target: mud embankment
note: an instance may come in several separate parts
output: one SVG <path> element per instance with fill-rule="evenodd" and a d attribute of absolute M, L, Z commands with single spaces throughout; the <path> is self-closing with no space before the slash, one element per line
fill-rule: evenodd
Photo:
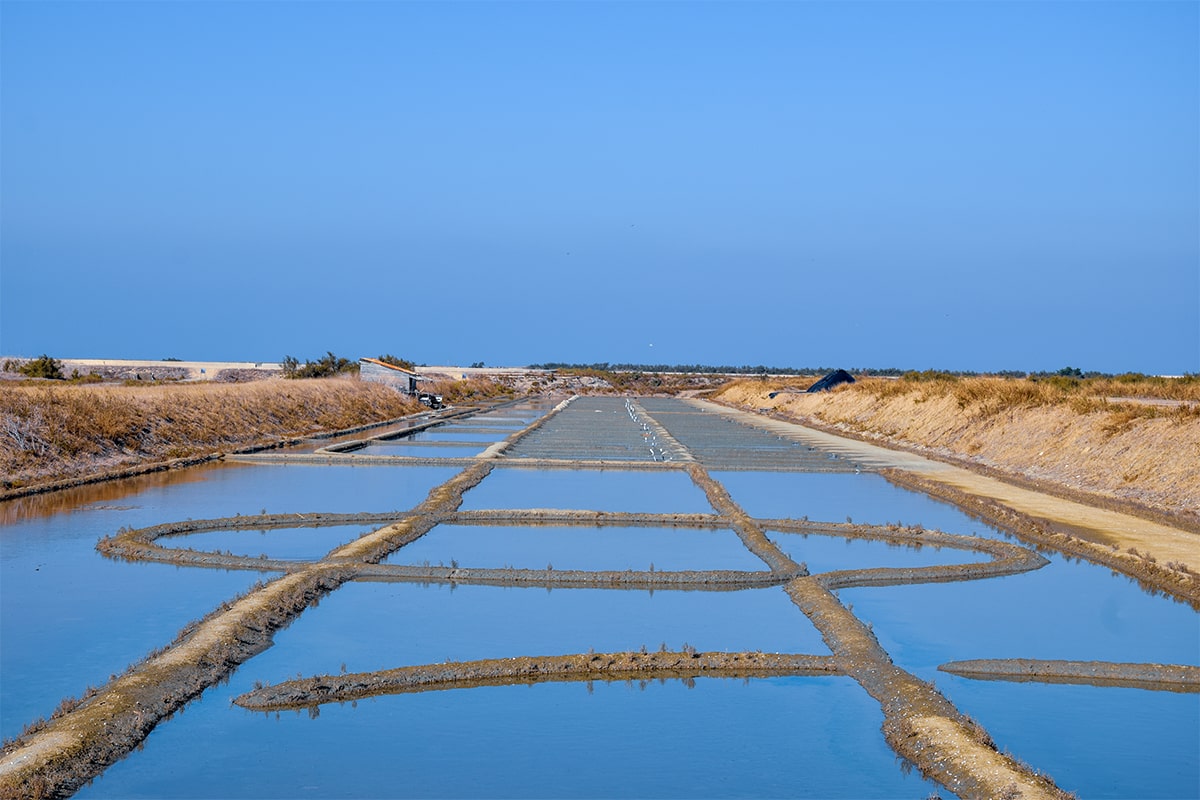
<path fill-rule="evenodd" d="M 883 732 L 892 749 L 919 767 L 923 775 L 936 781 L 962 797 L 1018 797 L 1033 798 L 1066 796 L 1050 779 L 1033 773 L 1029 768 L 997 750 L 988 733 L 960 712 L 930 684 L 894 665 L 868 626 L 856 618 L 816 577 L 795 579 L 785 589 L 795 604 L 815 624 L 845 674 L 855 679 L 879 704 L 884 713 Z"/>
<path fill-rule="evenodd" d="M 627 652 L 505 658 L 415 666 L 365 673 L 316 676 L 259 688 L 235 698 L 234 703 L 253 710 L 269 711 L 312 707 L 322 703 L 350 701 L 376 695 L 552 682 L 616 681 L 708 677 L 742 678 L 770 676 L 839 674 L 838 666 L 830 656 L 774 654 L 758 652 Z"/>
<path fill-rule="evenodd" d="M 940 665 L 939 670 L 973 679 L 1024 682 L 1061 683 L 1136 688 L 1175 692 L 1200 693 L 1200 667 L 1185 665 L 1025 659 L 982 659 L 955 661 Z"/>
<path fill-rule="evenodd" d="M 1188 565 L 1180 562 L 1159 563 L 1147 553 L 1125 551 L 1084 538 L 1087 534 L 1062 523 L 1021 513 L 995 500 L 968 493 L 942 483 L 902 470 L 885 470 L 882 474 L 890 481 L 900 486 L 922 492 L 955 505 L 978 518 L 1014 532 L 1023 539 L 1047 548 L 1104 565 L 1136 579 L 1145 589 L 1165 593 L 1200 609 L 1200 575 Z"/>

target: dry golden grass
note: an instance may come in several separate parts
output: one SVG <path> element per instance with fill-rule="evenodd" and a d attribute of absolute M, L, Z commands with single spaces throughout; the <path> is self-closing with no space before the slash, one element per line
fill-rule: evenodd
<path fill-rule="evenodd" d="M 766 395 L 787 385 L 778 381 L 742 380 L 726 386 L 716 399 L 752 408 L 770 408 L 869 438 L 885 439 L 933 454 L 962 458 L 1021 477 L 1195 517 L 1200 503 L 1200 403 L 1189 402 L 1200 393 L 1200 383 L 1191 378 L 1172 382 L 1162 379 L 1027 380 L 1029 379 L 979 378 L 908 380 L 865 379 L 827 393 Z M 1157 405 L 1146 402 L 1109 402 L 1108 396 L 1183 401 L 1181 405 Z M 791 385 L 805 388 L 810 382 L 796 381 Z"/>
<path fill-rule="evenodd" d="M 428 389 L 421 390 L 442 395 L 444 403 L 455 404 L 492 398 L 501 397 L 512 393 L 511 389 L 491 379 L 475 377 L 456 381 L 444 381 L 435 383 Z"/>
<path fill-rule="evenodd" d="M 341 429 L 401 416 L 420 410 L 420 405 L 389 388 L 349 377 L 311 380 L 274 380 L 243 384 L 174 384 L 145 386 L 47 385 L 0 385 L 0 472 L 5 486 L 76 476 L 104 469 L 213 452 L 325 430 Z"/>

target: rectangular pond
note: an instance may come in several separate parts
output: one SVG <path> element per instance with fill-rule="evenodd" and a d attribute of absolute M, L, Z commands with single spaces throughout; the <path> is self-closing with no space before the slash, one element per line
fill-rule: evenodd
<path fill-rule="evenodd" d="M 490 568 L 545 569 L 550 563 L 558 570 L 737 570 L 758 571 L 767 569 L 763 562 L 747 550 L 733 531 L 665 527 L 574 526 L 477 526 L 457 525 L 438 525 L 423 537 L 392 554 L 385 563 L 420 565 L 424 563 L 450 565 L 452 561 L 468 568 Z"/>
<path fill-rule="evenodd" d="M 307 712 L 255 713 L 231 706 L 230 699 L 253 685 L 239 672 L 228 685 L 211 689 L 183 714 L 157 727 L 139 752 L 117 764 L 76 796 L 83 798 L 291 798 L 304 797 L 687 798 L 704 797 L 925 798 L 937 789 L 898 762 L 879 731 L 882 717 L 876 703 L 850 678 L 822 677 L 725 680 L 572 683 L 482 688 L 377 697 L 350 704 L 321 706 L 315 718 Z"/>
<path fill-rule="evenodd" d="M 334 549 L 382 527 L 385 523 L 377 525 L 342 525 L 330 526 L 208 531 L 163 537 L 156 541 L 162 547 L 232 554 L 241 556 L 304 561 L 318 560 Z"/>
<path fill-rule="evenodd" d="M 655 513 L 715 513 L 706 496 L 683 471 L 671 470 L 656 472 L 607 470 L 540 470 L 510 467 L 496 468 L 477 486 L 464 495 L 463 510 L 536 508 Z"/>
<path fill-rule="evenodd" d="M 915 525 L 951 533 L 998 537 L 1003 536 L 994 528 L 973 518 L 955 506 L 897 486 L 875 473 L 834 473 L 713 471 L 711 475 L 725 486 L 734 501 L 753 517 L 766 519 L 785 518 L 829 522 L 849 522 L 880 525 L 891 523 Z"/>
<path fill-rule="evenodd" d="M 875 633 L 895 662 L 936 685 L 948 698 L 990 731 L 1000 746 L 1055 778 L 1059 785 L 1084 797 L 1189 797 L 1200 787 L 1200 695 L 1117 688 L 969 680 L 936 670 L 946 661 L 981 658 L 1024 658 L 1189 664 L 1200 664 L 1200 627 L 1190 606 L 1145 592 L 1133 582 L 1099 567 L 1053 555 L 1049 566 L 1031 573 L 971 582 L 840 590 L 839 596 L 859 618 L 871 623 Z"/>
<path fill-rule="evenodd" d="M 483 452 L 487 445 L 479 443 L 415 443 L 404 440 L 380 441 L 352 451 L 350 455 L 371 455 L 402 456 L 424 458 L 460 458 L 473 457 Z"/>
<path fill-rule="evenodd" d="M 89 685 L 100 685 L 154 649 L 171 642 L 178 630 L 266 576 L 251 572 L 213 570 L 111 560 L 96 553 L 95 542 L 125 526 L 136 528 L 174 521 L 270 512 L 343 511 L 407 509 L 421 502 L 432 488 L 458 472 L 455 468 L 378 468 L 215 464 L 4 503 L 0 539 L 0 703 L 0 734 L 12 737 L 34 718 L 49 715 L 63 697 L 80 695 Z"/>
<path fill-rule="evenodd" d="M 275 637 L 288 648 L 272 648 L 246 666 L 257 680 L 275 683 L 297 674 L 337 673 L 344 662 L 350 671 L 369 671 L 409 665 L 506 657 L 637 650 L 641 648 L 680 650 L 685 643 L 702 650 L 830 654 L 815 628 L 779 587 L 733 591 L 699 591 L 514 588 L 363 580 L 345 585 Z"/>
<path fill-rule="evenodd" d="M 991 561 L 991 555 L 984 553 L 947 547 L 915 546 L 878 540 L 859 539 L 819 534 L 804 534 L 767 530 L 767 536 L 795 561 L 804 563 L 811 574 L 839 570 L 868 569 L 881 567 L 896 568 L 912 568 L 937 565 L 973 563 Z"/>

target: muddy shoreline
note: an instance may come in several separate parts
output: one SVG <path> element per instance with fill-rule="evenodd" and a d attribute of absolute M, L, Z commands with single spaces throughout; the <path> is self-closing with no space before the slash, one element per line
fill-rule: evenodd
<path fill-rule="evenodd" d="M 1079 531 L 1065 524 L 1035 517 L 1015 510 L 997 501 L 977 496 L 903 470 L 883 470 L 880 474 L 895 484 L 952 503 L 984 521 L 997 525 L 1038 546 L 1101 564 L 1137 580 L 1146 589 L 1161 592 L 1200 609 L 1200 576 L 1182 565 L 1163 565 L 1136 553 L 1125 552 L 1081 537 Z"/>
<path fill-rule="evenodd" d="M 1200 667 L 1181 665 L 1028 659 L 978 659 L 948 662 L 937 667 L 941 671 L 973 679 L 1024 682 L 1058 683 L 1150 689 L 1157 691 L 1200 693 Z"/>
<path fill-rule="evenodd" d="M 314 676 L 259 688 L 235 698 L 236 705 L 259 711 L 310 708 L 319 704 L 350 701 L 378 695 L 550 682 L 620 681 L 710 677 L 743 678 L 769 676 L 842 674 L 835 660 L 830 656 L 773 654 L 758 652 L 627 652 L 505 658 L 415 666 L 365 673 Z"/>

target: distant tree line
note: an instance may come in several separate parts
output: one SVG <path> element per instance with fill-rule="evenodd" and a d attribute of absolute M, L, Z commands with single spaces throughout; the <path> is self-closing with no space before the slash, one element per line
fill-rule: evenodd
<path fill-rule="evenodd" d="M 529 365 L 531 369 L 569 371 L 667 373 L 752 375 L 822 375 L 834 371 L 835 367 L 785 367 L 760 365 L 750 366 L 687 364 L 644 364 L 600 362 L 590 363 L 547 362 Z M 1064 379 L 1114 378 L 1132 381 L 1147 378 L 1143 373 L 1130 372 L 1117 374 L 1083 370 L 1070 366 L 1054 371 L 1036 371 L 1004 370 L 983 372 L 967 370 L 904 370 L 897 368 L 848 368 L 847 372 L 862 376 L 897 377 L 909 380 L 944 380 L 968 377 L 988 376 L 1033 379 Z"/>
<path fill-rule="evenodd" d="M 665 373 L 758 375 L 805 375 L 822 374 L 833 371 L 834 367 L 797 368 L 760 365 L 714 365 L 692 364 L 641 364 L 600 362 L 588 364 L 578 363 L 546 362 L 548 363 L 529 365 L 533 369 L 558 370 L 583 370 L 605 372 L 632 372 Z M 898 376 L 902 374 L 901 370 L 893 368 L 884 369 L 864 368 L 847 370 L 859 375 Z"/>

